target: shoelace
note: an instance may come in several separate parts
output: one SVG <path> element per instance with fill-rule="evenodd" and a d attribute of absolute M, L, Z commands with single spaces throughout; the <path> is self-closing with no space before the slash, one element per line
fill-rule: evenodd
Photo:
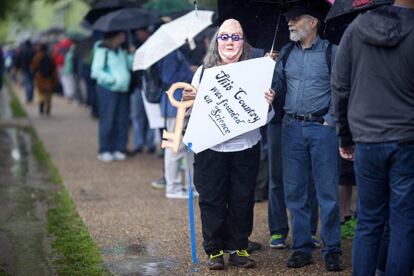
<path fill-rule="evenodd" d="M 239 256 L 244 257 L 248 257 L 250 256 L 248 252 L 245 250 L 236 250 L 236 254 Z"/>
<path fill-rule="evenodd" d="M 214 255 L 213 254 L 209 255 L 209 258 L 212 259 L 219 257 L 224 255 L 224 251 L 222 250 L 220 250 L 219 253 L 218 253 Z"/>

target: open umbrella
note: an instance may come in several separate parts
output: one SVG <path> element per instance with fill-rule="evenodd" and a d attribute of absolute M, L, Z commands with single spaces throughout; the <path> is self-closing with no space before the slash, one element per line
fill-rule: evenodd
<path fill-rule="evenodd" d="M 126 31 L 140 28 L 160 23 L 160 19 L 153 13 L 149 11 L 141 9 L 135 8 L 126 8 L 111 12 L 101 17 L 93 24 L 92 28 L 95 30 L 105 32 L 122 31 Z"/>
<path fill-rule="evenodd" d="M 200 11 L 193 11 L 168 23 L 164 24 L 152 35 L 149 38 L 136 52 L 134 57 L 133 70 L 145 70 L 170 53 L 185 44 L 187 40 L 191 40 L 199 33 L 212 24 L 213 11 Z"/>
<path fill-rule="evenodd" d="M 289 42 L 289 33 L 287 23 L 282 13 L 290 8 L 295 2 L 304 1 L 306 0 L 246 0 L 242 1 L 236 0 L 218 0 L 218 14 L 220 23 L 229 18 L 237 19 L 242 25 L 247 41 L 254 47 L 264 49 L 269 49 L 274 48 L 279 49 Z M 331 5 L 326 0 L 312 0 L 317 1 L 322 11 L 327 13 Z"/>
<path fill-rule="evenodd" d="M 158 11 L 164 15 L 182 11 L 185 10 L 190 10 L 194 7 L 186 0 L 149 0 L 143 7 L 145 8 Z"/>
<path fill-rule="evenodd" d="M 390 5 L 394 3 L 394 0 L 349 0 L 345 1 L 341 0 L 330 0 L 333 4 L 327 15 L 326 20 L 326 26 L 325 33 L 327 38 L 333 43 L 338 44 L 343 34 L 347 27 L 359 13 L 363 12 L 370 9 L 383 5 Z"/>
<path fill-rule="evenodd" d="M 127 0 L 103 0 L 93 5 L 93 6 L 87 13 L 84 17 L 82 22 L 82 26 L 90 28 L 96 20 L 102 16 L 110 12 L 118 10 L 124 8 L 138 8 L 137 4 L 131 1 Z"/>

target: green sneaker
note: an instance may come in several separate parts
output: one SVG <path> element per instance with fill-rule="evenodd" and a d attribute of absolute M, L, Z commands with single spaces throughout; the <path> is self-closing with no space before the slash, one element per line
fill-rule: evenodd
<path fill-rule="evenodd" d="M 225 268 L 223 254 L 224 256 L 224 252 L 221 250 L 222 251 L 215 252 L 209 255 L 208 264 L 207 264 L 209 269 L 212 270 L 222 270 Z"/>
<path fill-rule="evenodd" d="M 269 247 L 272 248 L 279 249 L 283 249 L 287 247 L 286 242 L 286 238 L 279 234 L 274 234 L 274 236 L 273 234 L 269 240 Z"/>
<path fill-rule="evenodd" d="M 312 235 L 312 240 L 313 248 L 320 248 L 321 246 L 321 244 L 317 236 L 316 235 Z"/>
<path fill-rule="evenodd" d="M 356 222 L 356 220 L 357 219 L 353 218 L 341 225 L 341 238 L 344 239 L 353 239 L 355 234 Z"/>

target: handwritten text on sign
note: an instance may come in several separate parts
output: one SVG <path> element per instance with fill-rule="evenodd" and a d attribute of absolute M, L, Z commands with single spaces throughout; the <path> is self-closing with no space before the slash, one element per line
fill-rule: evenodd
<path fill-rule="evenodd" d="M 197 153 L 232 138 L 257 128 L 265 124 L 267 119 L 268 105 L 264 98 L 264 94 L 270 87 L 273 74 L 274 65 L 274 61 L 269 58 L 259 58 L 232 64 L 205 69 L 202 80 L 198 88 L 197 95 L 188 126 L 183 141 L 187 144 L 192 141 L 192 150 Z"/>

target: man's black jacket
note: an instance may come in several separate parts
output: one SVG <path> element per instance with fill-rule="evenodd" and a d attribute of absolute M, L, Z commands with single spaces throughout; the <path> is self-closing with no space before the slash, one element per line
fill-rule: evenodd
<path fill-rule="evenodd" d="M 334 66 L 332 72 L 332 98 L 334 105 L 334 113 L 337 126 L 337 132 L 341 142 L 341 146 L 350 146 L 353 142 L 371 143 L 410 140 L 414 140 L 414 10 L 395 6 L 383 6 L 359 15 L 351 24 L 344 35 L 338 49 Z"/>

